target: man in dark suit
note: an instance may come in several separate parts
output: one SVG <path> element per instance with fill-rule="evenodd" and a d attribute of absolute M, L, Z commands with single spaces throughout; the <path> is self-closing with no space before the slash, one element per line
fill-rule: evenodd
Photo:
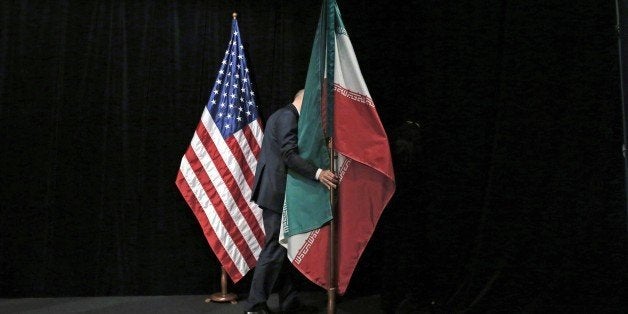
<path fill-rule="evenodd" d="M 296 172 L 307 178 L 319 181 L 328 188 L 336 188 L 338 180 L 332 171 L 319 169 L 299 156 L 297 144 L 297 125 L 303 98 L 304 91 L 300 90 L 296 95 L 292 103 L 279 109 L 269 117 L 265 128 L 261 151 L 256 170 L 252 198 L 263 210 L 263 217 L 265 232 L 265 243 L 258 260 L 253 276 L 248 299 L 242 303 L 246 313 L 269 313 L 266 302 L 279 278 L 282 282 L 279 291 L 280 312 L 292 313 L 304 307 L 297 298 L 297 292 L 286 273 L 281 275 L 286 254 L 286 250 L 278 242 L 288 169 Z"/>

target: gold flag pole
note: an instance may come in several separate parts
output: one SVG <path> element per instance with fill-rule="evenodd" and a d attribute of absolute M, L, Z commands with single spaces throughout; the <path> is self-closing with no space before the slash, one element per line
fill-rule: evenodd
<path fill-rule="evenodd" d="M 220 303 L 229 302 L 232 304 L 237 304 L 237 295 L 233 293 L 227 293 L 227 286 L 228 285 L 227 278 L 227 274 L 224 268 L 225 267 L 221 267 L 222 272 L 221 275 L 221 292 L 213 293 L 210 297 L 205 300 L 206 303 L 212 302 L 216 302 Z"/>
<path fill-rule="evenodd" d="M 206 303 L 213 302 L 223 303 L 228 302 L 232 304 L 237 304 L 237 295 L 233 293 L 228 293 L 227 289 L 228 283 L 227 274 L 224 268 L 225 267 L 221 267 L 221 291 L 213 294 L 208 297 L 205 301 Z M 233 11 L 232 16 L 234 20 L 237 18 L 237 13 Z"/>

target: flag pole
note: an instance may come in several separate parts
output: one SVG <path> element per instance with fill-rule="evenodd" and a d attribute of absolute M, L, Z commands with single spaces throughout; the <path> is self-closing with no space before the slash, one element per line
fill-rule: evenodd
<path fill-rule="evenodd" d="M 228 284 L 228 280 L 226 270 L 221 266 L 221 292 L 213 293 L 210 297 L 205 300 L 206 303 L 213 302 L 223 303 L 228 302 L 232 304 L 237 304 L 237 295 L 233 293 L 228 293 L 227 288 Z M 232 16 L 234 20 L 237 19 L 237 13 L 233 11 Z"/>
<path fill-rule="evenodd" d="M 336 306 L 337 280 L 337 254 L 336 229 L 337 229 L 336 220 L 337 214 L 336 189 L 330 189 L 330 200 L 332 216 L 333 217 L 330 223 L 329 251 L 330 255 L 329 262 L 329 284 L 328 295 L 327 314 L 336 314 Z M 330 160 L 332 172 L 337 173 L 337 156 L 333 147 L 333 138 L 330 138 L 329 143 Z"/>
<path fill-rule="evenodd" d="M 321 84 L 322 100 L 325 112 L 326 136 L 329 138 L 328 145 L 330 157 L 330 168 L 333 173 L 337 174 L 337 155 L 334 149 L 333 140 L 333 127 L 334 123 L 333 114 L 333 97 L 331 97 L 333 92 L 334 72 L 334 61 L 335 47 L 333 39 L 334 33 L 334 13 L 335 1 L 325 0 L 323 2 L 323 44 L 321 47 L 324 62 L 323 63 L 324 69 L 321 73 L 322 79 L 320 80 Z M 329 281 L 327 314 L 336 314 L 336 300 L 338 283 L 337 278 L 338 260 L 337 255 L 338 251 L 337 246 L 337 230 L 338 226 L 337 221 L 337 189 L 330 189 L 330 200 L 332 220 L 330 221 L 329 236 Z M 331 52 L 329 46 L 333 47 Z"/>
<path fill-rule="evenodd" d="M 206 303 L 213 302 L 223 303 L 228 302 L 232 304 L 237 304 L 237 295 L 233 293 L 228 293 L 227 288 L 228 283 L 227 280 L 227 274 L 224 268 L 225 267 L 221 267 L 221 292 L 213 293 L 210 297 L 205 300 Z"/>

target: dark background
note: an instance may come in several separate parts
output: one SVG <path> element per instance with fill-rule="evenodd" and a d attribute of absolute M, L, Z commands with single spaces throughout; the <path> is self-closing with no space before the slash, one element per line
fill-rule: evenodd
<path fill-rule="evenodd" d="M 628 271 L 619 66 L 614 1 L 397 1 L 337 0 L 369 90 L 391 140 L 399 186 L 357 268 L 345 298 L 381 293 L 385 304 L 408 300 L 417 304 L 433 300 L 445 311 L 511 312 L 584 311 L 624 312 Z M 1 218 L 0 297 L 202 294 L 218 292 L 220 268 L 196 220 L 173 183 L 181 160 L 196 126 L 228 41 L 233 9 L 239 12 L 238 20 L 259 105 L 264 117 L 289 102 L 295 91 L 303 86 L 321 1 L 22 1 L 0 3 Z M 419 121 L 421 129 L 398 129 L 408 120 Z M 411 143 L 415 149 L 400 151 L 395 144 L 399 139 Z M 230 290 L 247 292 L 249 276 Z M 304 289 L 318 289 L 302 281 Z"/>

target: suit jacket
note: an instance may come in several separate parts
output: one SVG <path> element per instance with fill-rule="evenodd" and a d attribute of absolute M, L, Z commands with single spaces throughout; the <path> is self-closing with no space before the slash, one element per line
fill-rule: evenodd
<path fill-rule="evenodd" d="M 283 208 L 288 168 L 307 178 L 314 180 L 318 168 L 298 155 L 297 138 L 297 126 L 299 115 L 297 109 L 292 103 L 279 109 L 269 117 L 265 127 L 264 136 L 255 174 L 255 180 L 251 199 L 264 209 L 268 209 L 281 213 Z"/>

